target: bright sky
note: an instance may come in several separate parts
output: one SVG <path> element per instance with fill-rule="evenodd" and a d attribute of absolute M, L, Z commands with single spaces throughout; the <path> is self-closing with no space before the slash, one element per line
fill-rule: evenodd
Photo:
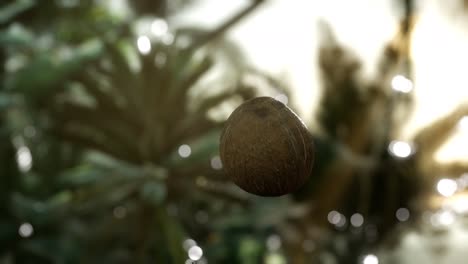
<path fill-rule="evenodd" d="M 336 0 L 322 1 L 318 4 L 313 1 L 306 1 L 268 0 L 262 7 L 236 27 L 231 30 L 229 36 L 237 41 L 244 48 L 255 66 L 289 79 L 294 89 L 295 99 L 300 106 L 301 116 L 307 120 L 311 118 L 313 109 L 317 102 L 319 90 L 317 79 L 316 55 L 317 39 L 316 23 L 319 18 L 323 18 L 332 24 L 339 38 L 355 50 L 367 61 L 366 70 L 371 71 L 373 67 L 371 65 L 380 54 L 380 50 L 385 41 L 393 36 L 395 22 L 392 16 L 395 12 L 387 5 L 385 0 L 358 0 L 352 1 Z M 240 8 L 246 5 L 250 1 L 227 1 L 201 0 L 186 19 L 191 22 L 210 27 L 219 23 Z M 375 23 L 381 25 L 376 28 Z"/>
<path fill-rule="evenodd" d="M 339 40 L 356 51 L 364 62 L 365 73 L 372 74 L 375 64 L 384 44 L 393 37 L 398 19 L 399 11 L 394 0 L 339 0 L 317 1 L 282 0 L 268 0 L 263 6 L 231 31 L 228 36 L 234 39 L 243 47 L 255 66 L 285 78 L 292 85 L 294 100 L 299 106 L 300 116 L 310 122 L 319 97 L 320 87 L 318 83 L 316 61 L 317 39 L 316 22 L 320 17 L 330 22 Z M 468 64 L 468 30 L 462 30 L 468 24 L 458 11 L 457 0 L 428 0 L 419 2 L 420 15 L 414 34 L 413 57 L 416 103 L 416 109 L 401 133 L 400 139 L 409 140 L 416 130 L 451 111 L 462 102 L 468 102 L 468 75 L 466 71 Z M 245 0 L 233 1 L 200 0 L 194 11 L 184 18 L 191 23 L 212 27 L 220 23 L 231 14 L 250 2 Z M 468 159 L 468 136 L 466 131 L 457 130 L 452 140 L 442 148 L 437 155 L 439 160 Z"/>

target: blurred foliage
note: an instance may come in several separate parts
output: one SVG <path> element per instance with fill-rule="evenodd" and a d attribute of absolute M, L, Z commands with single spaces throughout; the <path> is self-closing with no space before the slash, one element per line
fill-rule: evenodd
<path fill-rule="evenodd" d="M 388 147 L 395 133 L 394 116 L 398 108 L 407 108 L 411 102 L 411 94 L 391 94 L 390 79 L 401 70 L 401 62 L 406 59 L 405 55 L 390 43 L 381 55 L 380 64 L 375 79 L 363 76 L 361 69 L 361 61 L 350 49 L 338 41 L 329 25 L 324 22 L 320 22 L 321 42 L 318 58 L 323 90 L 317 116 L 317 120 L 321 127 L 315 131 L 317 150 L 325 156 L 318 157 L 313 174 L 314 180 L 296 196 L 297 200 L 308 207 L 305 217 L 294 220 L 293 224 L 311 232 L 298 234 L 296 247 L 309 241 L 314 241 L 314 247 L 306 254 L 292 248 L 295 256 L 293 263 L 305 263 L 311 258 L 318 263 L 359 263 L 364 255 L 374 250 L 398 222 L 394 215 L 396 210 L 401 207 L 410 207 L 410 203 L 419 193 L 418 182 L 420 181 L 413 156 L 403 159 L 389 153 Z M 349 221 L 352 215 L 359 213 L 364 219 L 364 225 L 353 226 Z M 332 211 L 336 211 L 345 222 L 332 224 L 330 219 Z M 400 38 L 398 44 L 407 39 Z M 400 97 L 397 101 L 395 96 Z"/>
<path fill-rule="evenodd" d="M 210 110 L 228 105 L 232 109 L 243 100 L 254 97 L 257 92 L 240 78 L 247 72 L 236 46 L 219 38 L 241 15 L 212 32 L 201 29 L 169 29 L 164 39 L 151 39 L 150 52 L 139 52 L 134 27 L 144 14 L 166 18 L 173 11 L 175 2 L 163 1 L 132 1 L 133 8 L 130 16 L 120 17 L 112 14 L 103 1 L 50 1 L 43 3 L 27 0 L 10 2 L 0 7 L 0 23 L 6 25 L 0 33 L 1 56 L 4 67 L 1 74 L 0 107 L 1 165 L 0 262 L 29 263 L 150 263 L 184 263 L 188 255 L 182 246 L 184 239 L 194 236 L 207 251 L 205 255 L 213 260 L 226 261 L 230 259 L 259 258 L 262 254 L 262 245 L 251 256 L 237 250 L 251 235 L 250 214 L 245 211 L 247 195 L 226 182 L 219 170 L 212 167 L 210 161 L 217 158 L 218 133 L 223 123 L 209 117 Z M 182 143 L 190 145 L 191 155 L 185 159 L 177 152 Z M 220 242 L 219 237 L 229 233 L 236 238 Z M 252 71 L 250 75 L 265 78 L 261 73 Z M 20 231 L 30 224 L 33 230 Z M 256 231 L 262 237 L 267 231 Z M 215 79 L 206 78 L 209 72 Z"/>

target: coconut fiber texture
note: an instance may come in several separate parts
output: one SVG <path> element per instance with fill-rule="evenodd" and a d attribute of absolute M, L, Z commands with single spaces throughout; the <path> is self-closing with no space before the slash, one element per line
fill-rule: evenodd
<path fill-rule="evenodd" d="M 312 171 L 314 156 L 314 147 L 311 135 L 305 125 L 295 113 L 284 104 L 270 97 L 257 97 L 243 103 L 231 114 L 226 123 L 220 138 L 220 154 L 225 172 L 234 183 L 247 192 L 261 196 L 281 196 L 296 191 L 305 183 Z"/>

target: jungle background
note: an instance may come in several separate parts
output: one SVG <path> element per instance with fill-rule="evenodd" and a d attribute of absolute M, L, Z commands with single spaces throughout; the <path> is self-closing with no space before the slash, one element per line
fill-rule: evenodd
<path fill-rule="evenodd" d="M 0 263 L 337 263 L 463 263 L 466 254 L 462 245 L 468 241 L 467 223 L 468 199 L 465 189 L 468 184 L 468 102 L 466 68 L 468 60 L 465 1 L 360 0 L 308 3 L 274 0 L 231 1 L 185 0 L 138 1 L 61 0 L 53 1 L 15 0 L 0 3 L 0 159 Z M 305 121 L 314 139 L 316 157 L 313 173 L 305 186 L 295 193 L 277 198 L 264 198 L 245 193 L 225 177 L 218 153 L 220 132 L 227 117 L 243 100 L 266 95 L 285 103 Z"/>

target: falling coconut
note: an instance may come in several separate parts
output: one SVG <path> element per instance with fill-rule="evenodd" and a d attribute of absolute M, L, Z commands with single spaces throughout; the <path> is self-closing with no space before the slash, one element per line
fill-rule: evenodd
<path fill-rule="evenodd" d="M 220 155 L 225 173 L 234 183 L 247 192 L 261 196 L 281 196 L 295 191 L 303 185 L 311 174 L 314 158 L 314 147 L 311 135 L 303 122 L 292 110 L 282 103 L 270 97 L 257 97 L 243 103 L 231 114 L 226 123 L 220 139 Z"/>

